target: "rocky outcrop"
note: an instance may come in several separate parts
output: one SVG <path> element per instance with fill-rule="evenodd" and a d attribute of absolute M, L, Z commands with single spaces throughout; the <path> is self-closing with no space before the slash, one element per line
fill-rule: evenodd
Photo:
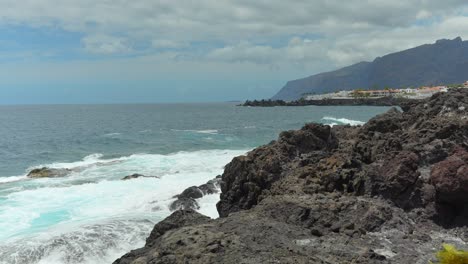
<path fill-rule="evenodd" d="M 214 194 L 219 192 L 219 183 L 221 179 L 221 176 L 217 176 L 217 177 L 211 180 L 206 183 L 199 186 L 192 186 L 184 190 L 181 194 L 174 196 L 174 198 L 178 198 L 170 204 L 169 209 L 172 211 L 178 210 L 182 210 L 199 209 L 200 207 L 196 199 L 202 198 L 205 194 L 206 195 Z"/>
<path fill-rule="evenodd" d="M 428 263 L 442 243 L 451 243 L 462 249 L 468 248 L 467 172 L 468 130 L 468 89 L 436 95 L 429 99 L 405 106 L 403 112 L 393 109 L 385 114 L 375 117 L 362 127 L 340 126 L 331 127 L 317 124 L 308 124 L 300 130 L 283 132 L 277 140 L 234 159 L 225 168 L 221 183 L 222 194 L 217 208 L 222 218 L 209 220 L 194 212 L 190 213 L 196 220 L 187 222 L 181 213 L 176 212 L 164 221 L 177 227 L 163 233 L 157 224 L 153 232 L 161 235 L 152 235 L 145 246 L 122 257 L 116 263 L 347 263 Z"/>
<path fill-rule="evenodd" d="M 394 97 L 384 97 L 380 98 L 360 98 L 338 99 L 325 98 L 320 100 L 308 100 L 302 99 L 289 101 L 277 100 L 256 100 L 250 101 L 248 100 L 240 106 L 261 107 L 288 106 L 305 106 L 309 105 L 324 106 L 396 106 L 404 104 L 408 104 L 418 100 L 414 99 L 410 99 Z"/>
<path fill-rule="evenodd" d="M 142 174 L 140 174 L 134 173 L 136 174 L 129 175 L 122 178 L 122 180 L 129 180 L 139 178 L 155 178 L 159 179 L 161 177 L 157 176 L 146 176 Z"/>
<path fill-rule="evenodd" d="M 41 168 L 33 169 L 28 173 L 27 177 L 34 178 L 39 178 L 58 177 L 63 177 L 67 175 L 73 171 L 69 169 L 61 169 L 53 168 L 43 167 Z"/>
<path fill-rule="evenodd" d="M 338 145 L 337 140 L 330 126 L 315 124 L 310 124 L 298 131 L 290 131 L 282 132 L 278 141 L 275 141 L 266 146 L 260 147 L 254 150 L 247 155 L 234 158 L 225 168 L 221 184 L 221 200 L 217 206 L 220 216 L 226 216 L 231 212 L 248 209 L 257 204 L 266 195 L 274 183 L 284 177 L 286 172 L 293 166 L 297 166 L 297 159 L 303 157 L 307 156 L 311 162 L 317 161 L 330 154 L 330 151 Z"/>
<path fill-rule="evenodd" d="M 147 240 L 144 248 L 135 250 L 128 253 L 113 263 L 129 264 L 132 263 L 171 263 L 178 258 L 177 256 L 172 254 L 165 254 L 165 249 L 161 248 L 161 251 L 155 252 L 148 249 L 159 246 L 156 241 L 172 230 L 193 225 L 208 223 L 211 219 L 192 210 L 178 210 L 166 219 L 156 224 Z M 181 244 L 184 242 L 175 238 L 177 240 L 174 244 Z"/>

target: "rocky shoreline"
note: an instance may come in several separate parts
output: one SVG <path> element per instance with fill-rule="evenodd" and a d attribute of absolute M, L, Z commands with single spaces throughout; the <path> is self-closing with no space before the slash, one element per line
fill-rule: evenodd
<path fill-rule="evenodd" d="M 291 101 L 275 100 L 259 100 L 247 101 L 239 106 L 260 107 L 290 106 L 306 106 L 310 105 L 321 106 L 399 106 L 403 104 L 411 103 L 417 101 L 416 99 L 411 99 L 391 97 L 384 97 L 380 98 L 365 98 L 343 99 L 327 99 L 327 98 L 320 100 L 305 100 L 303 99 Z"/>
<path fill-rule="evenodd" d="M 282 132 L 277 140 L 234 159 L 227 165 L 221 179 L 221 199 L 217 205 L 220 218 L 213 220 L 192 210 L 179 210 L 155 226 L 143 248 L 131 251 L 114 262 L 119 264 L 134 263 L 350 263 L 404 263 L 425 264 L 434 259 L 434 253 L 446 242 L 466 250 L 468 246 L 468 89 L 454 89 L 447 93 L 439 93 L 428 99 L 402 104 L 403 113 L 394 107 L 386 113 L 375 117 L 362 127 L 307 124 L 300 130 Z"/>

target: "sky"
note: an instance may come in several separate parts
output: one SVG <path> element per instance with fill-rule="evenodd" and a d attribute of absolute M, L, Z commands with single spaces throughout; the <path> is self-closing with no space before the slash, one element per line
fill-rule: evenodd
<path fill-rule="evenodd" d="M 468 5 L 466 0 L 289 0 L 231 0 L 138 0 L 0 0 L 0 104 L 97 103 L 204 102 L 270 98 L 289 80 L 297 79 L 362 61 L 372 61 L 375 57 L 435 41 L 443 38 L 452 39 L 459 36 L 468 40 Z"/>

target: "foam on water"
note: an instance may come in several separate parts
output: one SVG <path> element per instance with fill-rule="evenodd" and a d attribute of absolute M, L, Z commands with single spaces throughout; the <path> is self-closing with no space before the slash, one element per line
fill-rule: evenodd
<path fill-rule="evenodd" d="M 120 133 L 114 132 L 116 133 L 111 133 L 105 134 L 102 136 L 109 137 L 118 136 L 122 134 Z"/>
<path fill-rule="evenodd" d="M 357 120 L 355 120 L 344 118 L 338 118 L 326 116 L 321 119 L 326 122 L 323 123 L 333 126 L 334 125 L 339 125 L 348 124 L 354 126 L 360 125 L 364 125 L 365 123 L 365 122 Z"/>
<path fill-rule="evenodd" d="M 172 131 L 187 132 L 197 133 L 204 134 L 218 134 L 219 132 L 218 130 L 214 129 L 198 130 L 182 130 L 172 129 Z"/>
<path fill-rule="evenodd" d="M 153 225 L 171 213 L 168 207 L 174 196 L 187 187 L 203 183 L 222 173 L 223 167 L 235 156 L 243 154 L 246 150 L 203 150 L 191 152 L 180 152 L 168 155 L 150 154 L 136 154 L 115 159 L 102 159 L 102 155 L 94 154 L 76 162 L 45 164 L 44 166 L 56 168 L 84 168 L 76 171 L 66 177 L 28 180 L 29 187 L 0 195 L 0 263 L 106 263 L 111 262 L 124 253 L 143 244 Z M 218 217 L 215 205 L 219 198 L 219 194 L 204 197 L 200 200 L 201 212 L 211 217 Z M 140 178 L 124 181 L 120 178 L 133 173 L 139 173 L 150 176 L 160 176 L 161 178 Z"/>
<path fill-rule="evenodd" d="M 24 175 L 20 175 L 22 176 L 16 176 L 4 177 L 0 177 L 0 184 L 2 183 L 6 183 L 19 181 L 27 179 L 28 178 Z"/>

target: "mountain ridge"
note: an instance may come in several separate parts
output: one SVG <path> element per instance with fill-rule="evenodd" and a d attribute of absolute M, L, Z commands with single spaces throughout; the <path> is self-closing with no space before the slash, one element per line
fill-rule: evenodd
<path fill-rule="evenodd" d="M 452 40 L 446 39 L 441 39 L 432 44 L 426 44 L 405 50 L 389 54 L 376 58 L 371 62 L 364 61 L 332 71 L 320 73 L 303 78 L 290 81 L 271 99 L 278 100 L 295 100 L 300 98 L 304 93 L 323 93 L 332 92 L 338 90 L 351 90 L 359 88 L 382 88 L 388 86 L 396 88 L 402 88 L 412 86 L 431 85 L 455 83 L 460 83 L 468 79 L 468 41 L 463 41 L 460 36 Z"/>

